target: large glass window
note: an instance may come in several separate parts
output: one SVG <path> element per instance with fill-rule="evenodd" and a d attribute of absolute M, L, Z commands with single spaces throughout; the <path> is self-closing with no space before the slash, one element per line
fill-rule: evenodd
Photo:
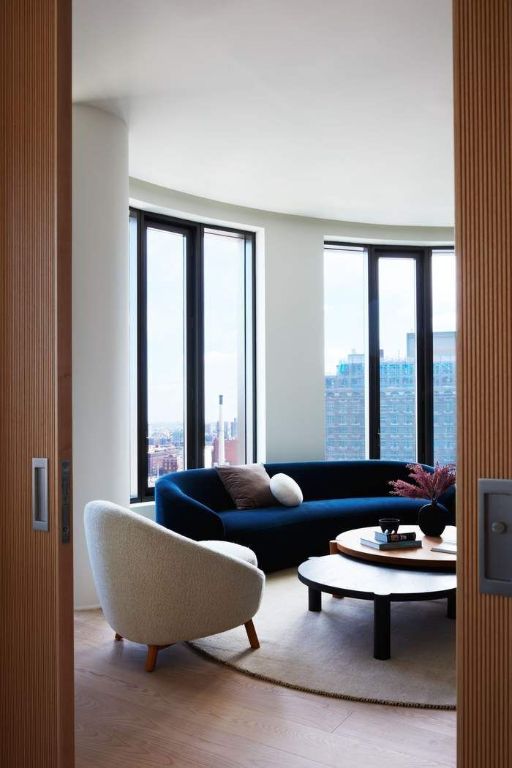
<path fill-rule="evenodd" d="M 131 336 L 131 433 L 132 499 L 151 498 L 157 480 L 161 475 L 187 468 L 253 461 L 255 453 L 254 424 L 254 234 L 246 232 L 224 230 L 133 210 L 130 214 Z"/>
<path fill-rule="evenodd" d="M 408 461 L 417 457 L 416 430 L 417 400 L 416 387 L 416 259 L 406 258 L 380 257 L 378 261 L 379 337 L 380 427 L 380 459 Z"/>
<path fill-rule="evenodd" d="M 364 459 L 368 454 L 368 419 L 367 396 L 368 359 L 367 340 L 367 252 L 362 247 L 326 246 L 324 255 L 325 365 L 325 404 L 326 436 L 325 451 L 326 459 Z"/>
<path fill-rule="evenodd" d="M 456 298 L 455 255 L 453 251 L 445 250 L 434 250 L 432 254 L 432 315 L 433 337 L 433 408 L 434 460 L 443 463 L 455 462 L 456 456 Z"/>
<path fill-rule="evenodd" d="M 249 303 L 247 293 L 251 281 L 248 274 L 251 268 L 251 260 L 246 258 L 247 241 L 245 236 L 239 233 L 216 230 L 205 230 L 204 237 L 204 393 L 205 415 L 205 445 L 204 466 L 244 463 L 246 457 L 247 401 L 246 395 L 248 370 L 245 320 Z"/>
<path fill-rule="evenodd" d="M 185 335 L 184 331 L 186 254 L 187 234 L 148 226 L 146 230 L 146 374 L 147 409 L 147 484 L 151 489 L 160 475 L 185 468 Z"/>
<path fill-rule="evenodd" d="M 325 326 L 325 395 L 326 429 L 325 455 L 328 460 L 365 458 L 445 463 L 455 461 L 456 442 L 455 413 L 456 396 L 455 379 L 455 258 L 453 249 L 444 248 L 342 245 L 328 242 L 325 247 L 324 264 Z"/>

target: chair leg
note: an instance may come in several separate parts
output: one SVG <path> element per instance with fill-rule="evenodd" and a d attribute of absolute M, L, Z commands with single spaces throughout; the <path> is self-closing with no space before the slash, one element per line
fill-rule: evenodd
<path fill-rule="evenodd" d="M 260 645 L 254 624 L 252 620 L 250 620 L 244 624 L 251 648 L 254 649 L 259 649 Z"/>
<path fill-rule="evenodd" d="M 161 647 L 154 645 L 149 645 L 148 647 L 147 660 L 146 658 L 145 670 L 148 672 L 152 672 L 155 668 L 158 652 Z"/>
<path fill-rule="evenodd" d="M 148 651 L 146 661 L 145 668 L 147 672 L 152 672 L 154 669 L 156 664 L 158 652 L 171 646 L 172 644 L 166 645 L 148 645 Z"/>
<path fill-rule="evenodd" d="M 118 641 L 122 641 L 123 639 L 123 637 L 116 632 L 115 635 L 115 640 Z"/>

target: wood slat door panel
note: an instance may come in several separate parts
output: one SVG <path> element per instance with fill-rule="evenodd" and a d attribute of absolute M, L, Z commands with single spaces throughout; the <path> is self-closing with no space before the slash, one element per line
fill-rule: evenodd
<path fill-rule="evenodd" d="M 73 765 L 73 730 L 72 544 L 61 544 L 61 460 L 71 460 L 71 87 L 71 37 L 70 0 L 2 0 L 0 7 L 0 542 L 0 601 L 3 619 L 0 623 L 0 764 L 9 768 L 67 768 Z M 31 457 L 47 457 L 49 470 L 49 532 L 31 530 Z"/>
<path fill-rule="evenodd" d="M 454 57 L 456 193 L 456 245 L 459 279 L 458 404 L 458 479 L 457 488 L 459 560 L 458 641 L 458 765 L 462 768 L 510 768 L 512 764 L 512 599 L 480 594 L 478 585 L 477 480 L 482 477 L 512 478 L 512 48 L 512 4 L 507 0 L 454 0 Z"/>

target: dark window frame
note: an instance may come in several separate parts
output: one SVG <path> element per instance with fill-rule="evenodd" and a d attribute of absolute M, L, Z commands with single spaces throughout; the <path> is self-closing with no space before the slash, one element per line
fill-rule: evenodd
<path fill-rule="evenodd" d="M 204 467 L 204 436 L 205 430 L 204 401 L 204 233 L 208 231 L 232 233 L 244 238 L 245 274 L 244 288 L 245 390 L 244 402 L 246 426 L 245 452 L 249 459 L 255 460 L 257 455 L 257 438 L 256 283 L 256 232 L 193 221 L 130 207 L 129 218 L 137 221 L 137 328 L 137 495 L 131 497 L 131 503 L 154 500 L 154 488 L 148 486 L 148 444 L 147 325 L 147 241 L 146 232 L 149 227 L 185 234 L 186 240 L 185 269 L 185 369 L 186 385 L 184 437 L 184 462 L 187 469 Z M 248 407 L 249 388 L 251 405 L 250 414 Z"/>
<path fill-rule="evenodd" d="M 414 258 L 416 265 L 416 378 L 417 382 L 416 397 L 416 424 L 417 462 L 432 465 L 434 460 L 434 387 L 432 302 L 432 253 L 441 251 L 454 252 L 454 245 L 429 246 L 374 244 L 325 240 L 324 248 L 345 248 L 362 249 L 367 253 L 368 275 L 368 380 L 369 403 L 368 446 L 370 459 L 380 459 L 380 351 L 379 328 L 379 288 L 378 267 L 380 258 Z"/>

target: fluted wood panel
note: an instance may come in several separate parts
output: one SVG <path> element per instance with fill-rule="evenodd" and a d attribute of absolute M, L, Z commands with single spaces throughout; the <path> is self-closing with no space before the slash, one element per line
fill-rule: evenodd
<path fill-rule="evenodd" d="M 70 236 L 70 69 L 70 0 L 0 0 L 0 554 L 0 721 L 1 725 L 0 764 L 6 768 L 69 768 L 73 765 L 72 546 L 60 544 L 60 459 L 71 459 Z M 31 457 L 48 457 L 50 522 L 49 533 L 32 531 L 31 523 Z"/>
<path fill-rule="evenodd" d="M 456 245 L 459 272 L 458 421 L 458 522 L 460 549 L 459 568 L 458 665 L 458 766 L 462 768 L 510 768 L 512 764 L 512 599 L 479 594 L 477 559 L 477 478 L 482 477 L 512 478 L 512 43 L 512 5 L 509 0 L 454 0 L 454 58 L 456 187 Z"/>

